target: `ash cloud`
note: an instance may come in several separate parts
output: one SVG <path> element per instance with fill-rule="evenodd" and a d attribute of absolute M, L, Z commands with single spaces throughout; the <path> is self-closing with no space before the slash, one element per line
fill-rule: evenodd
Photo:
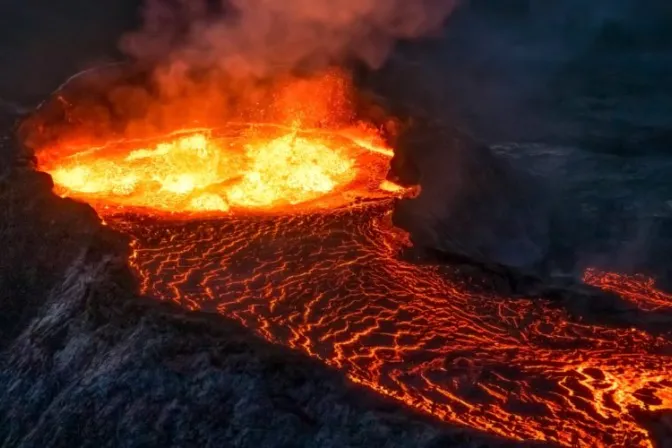
<path fill-rule="evenodd" d="M 353 59 L 361 61 L 374 68 L 381 66 L 391 52 L 396 40 L 416 38 L 438 31 L 455 7 L 458 0 L 287 0 L 146 0 L 143 12 L 144 25 L 142 29 L 123 38 L 121 48 L 127 54 L 141 61 L 166 61 L 172 65 L 198 69 L 219 69 L 232 76 L 263 78 L 300 68 L 319 68 Z"/>

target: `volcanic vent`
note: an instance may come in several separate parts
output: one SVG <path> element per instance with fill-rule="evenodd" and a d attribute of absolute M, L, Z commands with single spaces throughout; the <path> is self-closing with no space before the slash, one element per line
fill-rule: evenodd
<path fill-rule="evenodd" d="M 251 1 L 212 2 L 148 0 L 143 31 L 126 37 L 122 49 L 138 63 L 132 67 L 112 66 L 75 77 L 45 102 L 21 128 L 23 140 L 37 155 L 39 168 L 51 174 L 58 194 L 89 202 L 109 226 L 132 237 L 132 263 L 145 295 L 235 319 L 269 341 L 294 348 L 344 373 L 350 380 L 440 419 L 518 440 L 548 441 L 566 446 L 652 446 L 652 439 L 638 417 L 644 412 L 672 408 L 672 343 L 668 338 L 628 325 L 614 326 L 578 317 L 550 297 L 510 297 L 499 289 L 475 284 L 471 277 L 445 265 L 412 263 L 399 255 L 409 244 L 408 235 L 391 224 L 394 201 L 417 192 L 388 175 L 398 123 L 356 91 L 346 72 L 327 68 L 356 60 L 378 68 L 397 39 L 421 36 L 438 29 L 454 6 L 455 0 Z M 656 291 L 651 283 L 590 271 L 586 281 L 623 294 L 643 309 L 664 308 L 670 297 Z"/>
<path fill-rule="evenodd" d="M 53 176 L 59 194 L 79 198 L 95 204 L 98 209 L 140 209 L 152 213 L 246 213 L 340 207 L 356 200 L 382 197 L 405 189 L 385 179 L 392 153 L 377 130 L 370 124 L 350 119 L 347 78 L 338 72 L 329 72 L 318 78 L 286 81 L 272 88 L 269 106 L 271 123 L 229 120 L 225 125 L 171 130 L 157 136 L 141 137 L 124 135 L 109 137 L 99 143 L 78 143 L 86 137 L 86 127 L 68 129 L 41 151 L 40 162 L 42 168 Z M 317 110 L 310 106 L 311 101 L 327 105 L 327 109 Z M 56 116 L 74 114 L 66 107 Z"/>
<path fill-rule="evenodd" d="M 436 417 L 514 439 L 548 441 L 566 445 L 652 446 L 649 435 L 637 418 L 638 412 L 672 408 L 669 355 L 672 345 L 668 339 L 641 330 L 586 323 L 544 298 L 512 298 L 492 289 L 477 288 L 449 267 L 414 264 L 398 256 L 409 245 L 407 235 L 390 224 L 394 200 L 415 191 L 385 179 L 393 154 L 379 128 L 356 117 L 351 83 L 343 73 L 331 71 L 305 78 L 295 78 L 248 87 L 223 125 L 214 126 L 204 114 L 180 117 L 175 111 L 208 111 L 207 97 L 195 96 L 154 122 L 146 115 L 120 123 L 113 117 L 123 106 L 138 107 L 133 78 L 113 87 L 81 79 L 54 95 L 24 127 L 27 142 L 36 148 L 40 167 L 52 174 L 59 194 L 90 202 L 109 225 L 133 237 L 132 263 L 146 295 L 236 319 L 267 340 L 297 349 L 343 372 L 349 379 Z M 651 285 L 591 271 L 586 280 L 625 294 L 641 306 L 654 290 Z M 102 95 L 118 109 L 105 109 L 81 99 Z M 144 107 L 156 114 L 158 105 L 145 98 Z M 657 306 L 670 298 L 656 291 Z"/>

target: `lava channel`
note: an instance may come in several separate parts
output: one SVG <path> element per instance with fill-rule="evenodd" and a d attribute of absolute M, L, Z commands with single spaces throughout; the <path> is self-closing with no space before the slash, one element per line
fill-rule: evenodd
<path fill-rule="evenodd" d="M 392 152 L 359 132 L 309 132 L 273 126 L 245 126 L 225 131 L 200 131 L 151 142 L 125 141 L 44 159 L 41 166 L 53 176 L 58 193 L 91 202 L 109 225 L 133 237 L 133 264 L 145 294 L 192 309 L 219 313 L 242 323 L 267 340 L 297 349 L 343 372 L 351 380 L 446 422 L 456 423 L 517 440 L 539 440 L 567 446 L 653 446 L 648 432 L 635 418 L 636 411 L 672 409 L 672 344 L 668 339 L 641 331 L 581 323 L 543 298 L 509 298 L 495 292 L 479 292 L 452 275 L 450 267 L 419 265 L 403 260 L 398 253 L 409 243 L 405 234 L 392 226 L 390 216 L 395 198 L 409 191 L 383 181 Z M 586 279 L 608 289 L 617 281 L 593 273 Z M 628 288 L 649 297 L 650 291 L 631 281 Z M 655 296 L 652 303 L 668 298 Z"/>

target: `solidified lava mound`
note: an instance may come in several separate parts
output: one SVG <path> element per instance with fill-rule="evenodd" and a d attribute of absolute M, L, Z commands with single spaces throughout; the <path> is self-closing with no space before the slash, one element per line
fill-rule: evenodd
<path fill-rule="evenodd" d="M 440 421 L 514 440 L 565 445 L 648 446 L 670 434 L 663 413 L 672 407 L 670 309 L 664 305 L 651 309 L 633 294 L 611 295 L 586 286 L 554 286 L 502 266 L 435 249 L 431 259 L 418 260 L 406 233 L 392 225 L 396 202 L 413 191 L 385 177 L 394 151 L 370 136 L 375 127 L 356 125 L 351 115 L 305 107 L 292 81 L 280 89 L 264 118 L 293 117 L 288 124 L 246 119 L 231 145 L 213 129 L 184 131 L 132 139 L 121 129 L 122 138 L 100 142 L 100 133 L 76 133 L 78 120 L 66 120 L 73 134 L 37 146 L 38 163 L 53 175 L 56 193 L 90 203 L 106 223 L 102 228 L 89 207 L 49 196 L 47 184 L 40 186 L 41 198 L 89 211 L 90 225 L 71 229 L 121 249 L 91 249 L 60 262 L 43 300 L 24 312 L 10 341 L 5 403 L 15 402 L 32 387 L 46 390 L 30 397 L 38 403 L 5 414 L 14 422 L 7 437 L 37 443 L 49 431 L 24 431 L 37 413 L 44 426 L 72 415 L 66 426 L 81 420 L 85 407 L 98 415 L 84 424 L 96 438 L 122 427 L 133 442 L 165 425 L 177 436 L 218 444 L 279 444 L 274 428 L 283 428 L 282 444 L 357 445 L 361 444 L 450 445 L 451 439 L 437 439 L 429 426 L 400 417 L 403 432 L 354 425 L 362 417 L 342 403 L 321 388 L 323 366 L 357 384 Z M 343 104 L 340 78 L 317 78 L 317 90 L 301 81 L 299 92 L 326 93 L 332 104 Z M 619 294 L 625 291 L 617 280 L 595 273 L 586 279 Z M 5 193 L 13 211 L 26 195 L 12 193 L 23 180 L 7 180 Z M 52 208 L 28 208 L 10 222 L 34 222 Z M 133 287 L 162 303 L 148 303 L 129 294 Z M 336 420 L 348 429 L 325 434 L 319 432 Z M 51 383 L 40 380 L 47 369 L 64 374 Z M 130 239 L 130 254 L 124 254 L 117 231 Z M 242 338 L 249 330 L 274 346 Z M 86 404 L 69 411 L 67 404 L 74 397 Z M 280 409 L 278 420 L 265 421 L 270 411 Z M 224 157 L 229 163 L 199 163 L 201 155 L 209 162 Z M 310 378 L 302 366 L 320 366 Z M 226 414 L 227 430 L 214 429 Z M 36 227 L 35 235 L 59 239 Z M 269 127 L 283 132 L 269 137 Z M 14 421 L 12 412 L 27 412 Z M 189 314 L 174 305 L 200 312 Z"/>

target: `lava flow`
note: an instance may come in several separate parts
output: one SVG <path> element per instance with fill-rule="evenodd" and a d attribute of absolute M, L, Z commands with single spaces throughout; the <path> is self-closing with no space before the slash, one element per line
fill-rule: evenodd
<path fill-rule="evenodd" d="M 409 238 L 391 224 L 390 217 L 395 199 L 410 191 L 385 180 L 392 152 L 369 126 L 306 129 L 300 122 L 288 125 L 230 124 L 216 130 L 194 130 L 147 140 L 122 139 L 91 147 L 57 148 L 41 152 L 41 167 L 53 175 L 58 193 L 90 202 L 112 227 L 133 236 L 132 263 L 141 281 L 143 293 L 193 309 L 220 313 L 249 327 L 265 339 L 297 349 L 343 372 L 351 380 L 435 417 L 513 439 L 545 441 L 567 446 L 653 446 L 648 432 L 635 416 L 638 412 L 672 409 L 672 343 L 666 338 L 638 330 L 583 323 L 548 300 L 537 298 L 513 298 L 471 287 L 449 267 L 415 264 L 399 257 Z M 641 303 L 656 303 L 669 298 L 650 295 L 649 285 L 630 282 L 627 290 Z M 610 277 L 591 276 L 588 280 L 608 290 L 615 283 Z"/>
<path fill-rule="evenodd" d="M 604 272 L 593 269 L 588 269 L 584 274 L 584 282 L 616 294 L 633 303 L 639 308 L 648 311 L 655 311 L 667 309 L 672 309 L 672 294 L 669 294 L 655 288 L 655 283 L 654 279 L 640 275 L 630 276 L 616 273 Z"/>

